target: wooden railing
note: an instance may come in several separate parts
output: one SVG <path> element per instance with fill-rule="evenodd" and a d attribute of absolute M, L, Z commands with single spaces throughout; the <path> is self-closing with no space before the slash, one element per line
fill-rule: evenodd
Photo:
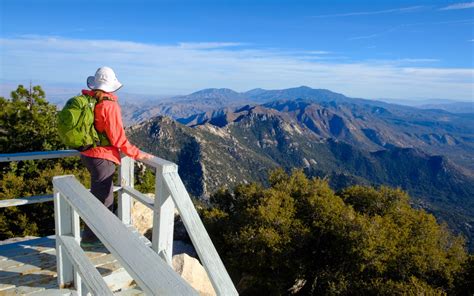
<path fill-rule="evenodd" d="M 112 294 L 102 278 L 79 246 L 80 241 L 79 222 L 79 217 L 88 225 L 104 245 L 114 256 L 147 295 L 199 295 L 196 291 L 192 288 L 158 255 L 141 241 L 138 236 L 134 234 L 110 211 L 72 176 L 58 176 L 53 179 L 56 229 L 56 243 L 58 283 L 61 288 L 73 281 L 79 295 L 87 295 L 88 291 L 95 295 L 105 295 Z M 83 284 L 82 278 L 86 279 Z"/>
<path fill-rule="evenodd" d="M 120 186 L 116 188 L 119 193 L 118 208 L 119 219 L 123 222 L 119 228 L 131 225 L 131 217 L 132 197 L 154 211 L 153 222 L 152 249 L 171 267 L 172 262 L 174 215 L 175 205 L 179 213 L 193 244 L 217 294 L 222 295 L 238 295 L 236 290 L 204 226 L 178 173 L 177 165 L 161 158 L 155 157 L 142 161 L 156 171 L 155 189 L 155 200 L 152 199 L 133 188 L 134 160 L 124 156 L 119 171 Z M 69 200 L 69 206 L 73 208 L 65 211 L 74 213 L 66 221 L 78 219 L 78 213 L 112 253 L 117 252 L 116 256 L 127 256 L 116 250 L 112 251 L 116 242 L 111 242 L 102 225 L 104 221 L 91 220 L 88 213 L 82 212 L 82 207 L 88 207 L 87 204 L 74 204 L 72 195 L 79 195 L 84 196 L 91 195 L 85 188 L 79 189 L 79 185 L 74 185 L 77 181 L 71 181 L 72 176 L 55 178 L 55 210 L 61 211 L 61 207 L 56 204 L 62 199 Z M 0 162 L 36 159 L 46 159 L 78 156 L 79 152 L 72 150 L 64 151 L 36 152 L 8 154 L 0 154 Z M 78 224 L 73 223 L 62 228 L 56 224 L 57 241 L 60 245 L 57 258 L 65 258 L 68 253 L 68 246 L 72 245 L 71 237 L 78 242 Z M 88 268 L 81 258 L 74 258 L 69 261 L 67 276 L 58 277 L 60 284 L 74 280 L 77 289 L 81 289 L 80 277 L 81 269 L 77 265 L 76 272 L 70 272 L 74 265 L 81 264 L 82 268 Z M 23 197 L 19 203 L 17 199 L 0 201 L 0 207 L 28 204 L 52 200 L 52 196 L 43 196 L 41 197 Z M 140 265 L 132 265 L 129 273 L 133 276 L 134 270 Z M 131 244 L 136 245 L 136 239 L 132 239 L 133 235 L 129 237 Z M 136 279 L 141 287 L 146 284 L 143 280 Z M 117 217 L 107 215 L 107 221 Z M 62 220 L 56 216 L 56 223 Z M 131 246 L 129 252 L 134 252 Z M 88 278 L 84 278 L 85 281 L 92 280 Z M 125 258 L 117 259 L 122 262 Z M 58 273 L 62 267 L 58 266 Z M 61 192 L 60 186 L 64 187 Z M 127 235 L 127 244 L 129 239 Z"/>

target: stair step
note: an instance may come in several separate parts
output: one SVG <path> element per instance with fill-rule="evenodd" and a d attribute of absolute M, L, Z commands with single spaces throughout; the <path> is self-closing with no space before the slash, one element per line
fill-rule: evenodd
<path fill-rule="evenodd" d="M 39 296 L 78 296 L 77 292 L 75 290 L 65 289 L 48 289 L 43 291 L 42 291 L 30 294 L 30 295 Z"/>
<path fill-rule="evenodd" d="M 120 296 L 132 296 L 145 295 L 145 293 L 137 287 L 133 287 L 131 288 L 125 289 L 119 292 L 116 292 L 115 295 Z"/>

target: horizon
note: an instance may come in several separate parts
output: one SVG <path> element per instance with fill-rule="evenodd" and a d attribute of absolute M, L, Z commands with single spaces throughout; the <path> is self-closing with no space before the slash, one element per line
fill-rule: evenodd
<path fill-rule="evenodd" d="M 308 87 L 312 89 L 321 89 L 344 95 L 345 96 L 352 99 L 363 99 L 367 100 L 388 102 L 389 103 L 409 106 L 422 105 L 422 103 L 447 104 L 454 103 L 474 103 L 471 99 L 466 99 L 428 98 L 410 97 L 412 98 L 391 98 L 387 97 L 373 98 L 354 97 L 344 93 L 339 93 L 330 89 L 310 87 L 306 85 L 301 85 L 285 88 L 265 89 L 259 87 L 242 91 L 238 91 L 227 87 L 208 87 L 200 89 L 197 89 L 187 93 L 168 94 L 158 93 L 140 93 L 124 91 L 122 88 L 117 92 L 118 96 L 128 98 L 124 101 L 130 102 L 130 97 L 135 96 L 138 103 L 147 102 L 154 100 L 159 101 L 183 96 L 187 96 L 205 90 L 230 90 L 239 93 L 245 93 L 257 89 L 261 89 L 266 91 L 281 90 L 285 90 L 297 88 Z M 40 83 L 36 83 L 32 80 L 32 86 L 40 85 L 46 94 L 46 99 L 53 103 L 65 101 L 76 94 L 80 93 L 81 89 L 87 89 L 87 87 L 60 86 L 53 84 L 48 84 L 44 85 Z M 25 83 L 0 83 L 0 97 L 9 98 L 11 92 L 15 90 L 20 84 L 25 87 L 29 87 L 29 82 Z"/>
<path fill-rule="evenodd" d="M 330 90 L 351 97 L 370 99 L 417 100 L 437 99 L 470 102 L 474 100 L 473 40 L 474 2 L 450 1 L 441 3 L 433 1 L 407 1 L 370 3 L 366 1 L 335 1 L 330 4 L 324 3 L 277 1 L 232 1 L 221 3 L 213 1 L 193 2 L 124 2 L 112 6 L 106 0 L 94 3 L 96 11 L 107 11 L 101 18 L 85 17 L 84 6 L 80 1 L 51 1 L 46 5 L 31 0 L 15 1 L 1 1 L 0 76 L 0 94 L 11 91 L 5 86 L 32 81 L 46 89 L 69 89 L 84 87 L 87 76 L 93 75 L 98 67 L 108 65 L 114 69 L 119 79 L 125 86 L 122 92 L 150 96 L 183 95 L 207 88 L 228 88 L 242 93 L 254 88 L 273 89 L 285 89 L 302 85 Z M 22 11 L 22 17 L 18 19 L 16 11 Z"/>

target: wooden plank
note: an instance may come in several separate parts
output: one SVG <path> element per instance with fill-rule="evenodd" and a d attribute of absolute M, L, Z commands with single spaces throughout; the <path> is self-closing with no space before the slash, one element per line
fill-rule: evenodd
<path fill-rule="evenodd" d="M 121 161 L 119 172 L 119 178 L 121 187 L 127 186 L 133 189 L 134 183 L 134 160 L 129 157 L 123 157 Z M 130 195 L 126 192 L 120 190 L 118 198 L 118 215 L 124 224 L 132 224 L 131 217 L 132 200 Z"/>
<path fill-rule="evenodd" d="M 19 241 L 6 244 L 0 245 L 0 255 L 2 255 L 10 250 L 14 250 L 15 251 L 19 248 L 28 247 L 28 248 L 36 246 L 42 246 L 49 245 L 54 247 L 55 243 L 55 235 L 50 235 L 52 236 L 48 236 L 39 238 L 34 238 L 26 240 Z"/>
<path fill-rule="evenodd" d="M 41 254 L 41 253 L 55 251 L 55 240 L 50 237 L 43 237 L 45 238 L 35 239 L 0 246 L 0 261 L 11 260 L 16 260 L 16 258 L 22 258 L 27 256 Z"/>
<path fill-rule="evenodd" d="M 2 291 L 1 294 L 3 296 L 24 295 L 31 294 L 35 292 L 45 291 L 44 290 L 46 289 L 43 287 L 35 287 L 23 286 L 19 286 L 21 287 L 16 287 L 6 290 Z"/>
<path fill-rule="evenodd" d="M 77 245 L 79 245 L 81 240 L 80 233 L 80 218 L 77 212 L 71 207 L 72 209 L 71 221 L 72 227 L 72 235 L 68 234 L 65 234 L 70 237 L 75 241 Z M 74 286 L 76 289 L 79 295 L 87 295 L 87 291 L 88 291 L 86 287 L 83 287 L 82 278 L 81 274 L 79 272 L 79 268 L 75 267 L 74 270 Z M 69 257 L 72 262 L 73 257 L 69 255 Z"/>
<path fill-rule="evenodd" d="M 114 294 L 117 296 L 134 296 L 145 295 L 143 291 L 135 287 L 133 288 L 131 288 L 123 290 Z"/>
<path fill-rule="evenodd" d="M 8 280 L 8 283 L 0 283 L 0 295 L 1 291 L 9 289 L 14 287 L 25 286 L 45 287 L 47 286 L 49 287 L 53 285 L 57 287 L 56 277 L 57 275 L 56 271 L 48 270 L 41 270 L 22 276 L 13 277 Z"/>
<path fill-rule="evenodd" d="M 150 248 L 146 246 L 133 234 L 128 229 L 117 217 L 106 208 L 72 176 L 63 176 L 53 178 L 53 184 L 56 190 L 59 190 L 73 207 L 77 210 L 82 218 L 107 248 L 121 263 L 127 271 L 136 281 L 141 288 L 147 293 L 153 295 L 197 295 L 197 292 L 178 275 Z"/>
<path fill-rule="evenodd" d="M 162 174 L 166 185 L 173 198 L 187 231 L 191 239 L 200 259 L 210 278 L 217 295 L 238 295 L 237 291 L 220 258 L 204 226 L 196 210 L 186 189 L 179 176 L 176 172 Z"/>
<path fill-rule="evenodd" d="M 155 202 L 153 214 L 152 243 L 152 247 L 156 252 L 161 255 L 170 266 L 172 266 L 173 234 L 174 228 L 174 212 L 175 206 L 172 198 L 164 183 L 163 174 L 166 172 L 178 171 L 176 166 L 164 166 L 164 167 L 156 169 L 155 188 Z"/>
<path fill-rule="evenodd" d="M 18 267 L 24 265 L 24 263 L 19 261 L 11 260 L 0 261 L 0 271 L 6 270 L 12 268 Z"/>
<path fill-rule="evenodd" d="M 55 251 L 55 247 L 43 246 L 33 246 L 35 247 L 28 248 L 18 247 L 17 251 L 13 250 L 9 250 L 8 252 L 2 252 L 2 255 L 0 255 L 0 261 L 13 260 L 15 260 L 15 258 L 27 256 L 34 254 L 38 254 L 46 252 Z M 52 244 L 55 244 L 54 240 Z"/>
<path fill-rule="evenodd" d="M 0 208 L 7 207 L 18 206 L 32 204 L 53 201 L 53 196 L 54 195 L 50 194 L 49 195 L 45 195 L 33 196 L 17 198 L 12 199 L 0 200 Z M 122 188 L 119 186 L 114 186 L 113 188 L 113 192 L 120 191 Z"/>
<path fill-rule="evenodd" d="M 72 208 L 63 197 L 61 193 L 54 187 L 54 207 L 55 221 L 56 243 L 57 274 L 58 281 L 58 285 L 61 289 L 70 283 L 74 282 L 74 270 L 73 263 L 67 255 L 58 237 L 62 235 L 73 234 L 74 229 L 73 216 L 73 210 Z"/>
<path fill-rule="evenodd" d="M 17 198 L 4 200 L 0 200 L 0 208 L 23 205 L 39 203 L 52 201 L 53 200 L 53 196 L 54 195 L 50 194 L 49 195 L 45 195 L 33 196 Z"/>
<path fill-rule="evenodd" d="M 26 160 L 49 159 L 80 156 L 80 152 L 76 150 L 60 150 L 56 151 L 46 151 L 26 152 L 16 153 L 0 154 L 0 162 L 21 161 Z"/>
<path fill-rule="evenodd" d="M 5 275 L 10 273 L 17 274 L 25 274 L 41 269 L 45 269 L 55 267 L 56 261 L 55 250 L 51 249 L 50 251 L 38 254 L 35 254 L 15 259 L 17 260 L 8 260 L 0 262 L 0 279 L 4 279 Z"/>
<path fill-rule="evenodd" d="M 0 271 L 0 282 L 7 282 L 9 278 L 16 277 L 24 275 L 29 274 L 42 270 L 44 268 L 35 265 L 27 264 L 23 264 L 23 265 L 9 269 Z M 49 262 L 48 261 L 49 265 L 44 266 L 45 269 L 53 268 L 55 269 L 56 262 Z"/>
<path fill-rule="evenodd" d="M 142 193 L 135 189 L 128 186 L 123 186 L 122 190 L 130 195 L 138 201 L 142 203 L 144 205 L 152 210 L 154 209 L 154 200 Z"/>
<path fill-rule="evenodd" d="M 4 283 L 0 282 L 0 293 L 3 293 L 3 291 L 8 290 L 16 287 L 15 286 L 15 285 L 11 283 Z"/>
<path fill-rule="evenodd" d="M 162 167 L 164 167 L 177 166 L 174 163 L 164 159 L 155 156 L 149 159 L 138 160 L 157 169 L 162 169 Z"/>
<path fill-rule="evenodd" d="M 80 295 L 75 291 L 67 289 L 48 289 L 46 290 L 31 294 L 31 295 L 38 296 L 73 296 Z"/>
<path fill-rule="evenodd" d="M 94 258 L 91 259 L 92 264 L 96 267 L 99 267 L 106 264 L 112 263 L 117 261 L 113 255 L 111 254 L 107 254 L 107 255 Z"/>
<path fill-rule="evenodd" d="M 122 269 L 115 271 L 112 273 L 105 275 L 103 278 L 109 288 L 113 291 L 117 291 L 121 289 L 125 289 L 129 288 L 134 285 L 135 285 L 135 282 L 131 276 L 122 268 Z"/>
<path fill-rule="evenodd" d="M 112 273 L 122 271 L 120 270 L 125 270 L 121 264 L 116 259 L 115 261 L 105 264 L 95 267 L 102 276 L 112 274 Z"/>
<path fill-rule="evenodd" d="M 71 258 L 75 268 L 80 272 L 81 278 L 87 286 L 90 292 L 91 292 L 95 295 L 113 295 L 102 278 L 101 274 L 96 269 L 85 255 L 83 250 L 80 247 L 76 239 L 70 236 L 61 235 L 58 237 L 62 244 L 65 248 L 67 254 Z"/>
<path fill-rule="evenodd" d="M 146 246 L 151 247 L 152 243 L 148 240 L 148 238 L 140 234 L 136 228 L 132 225 L 127 225 L 127 228 L 143 242 Z"/>
<path fill-rule="evenodd" d="M 43 269 L 54 271 L 56 270 L 56 253 L 55 249 L 51 249 L 51 250 L 43 253 L 35 254 L 20 258 L 21 262 L 24 262 L 24 264 L 19 266 L 6 269 L 0 272 L 0 282 L 5 282 L 9 278 L 13 277 L 22 276 L 36 272 Z M 103 261 L 101 262 L 96 259 L 108 255 L 102 252 L 88 251 L 85 254 L 89 260 L 93 260 L 98 265 L 102 265 L 115 260 L 113 257 L 106 262 Z"/>

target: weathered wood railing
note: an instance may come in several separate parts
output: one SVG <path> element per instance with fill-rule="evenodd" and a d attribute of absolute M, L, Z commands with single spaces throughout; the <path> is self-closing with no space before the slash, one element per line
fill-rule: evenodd
<path fill-rule="evenodd" d="M 156 157 L 142 161 L 156 171 L 155 194 L 155 201 L 133 188 L 134 160 L 124 156 L 119 171 L 120 186 L 116 188 L 119 192 L 118 209 L 119 218 L 126 226 L 132 223 L 131 217 L 132 197 L 154 211 L 153 222 L 152 249 L 160 255 L 171 266 L 173 243 L 174 211 L 175 205 L 203 265 L 208 274 L 217 295 L 237 295 L 237 292 L 215 248 L 212 243 L 182 182 L 178 174 L 178 169 L 176 164 L 160 158 Z M 0 154 L 0 162 L 36 159 L 46 159 L 79 156 L 78 152 L 74 150 L 35 152 L 8 154 Z M 21 205 L 53 200 L 52 195 L 39 197 L 26 197 L 18 199 L 0 201 L 0 207 Z M 76 232 L 72 230 L 65 231 L 77 238 Z M 86 191 L 81 191 L 82 194 L 91 194 Z M 64 242 L 60 236 L 59 241 Z M 59 236 L 64 234 L 59 231 Z M 71 245 L 70 240 L 66 239 Z M 69 244 L 65 241 L 64 245 Z"/>
<path fill-rule="evenodd" d="M 104 245 L 122 265 L 147 295 L 198 295 L 196 291 L 192 288 L 158 255 L 141 241 L 138 236 L 134 234 L 111 212 L 72 176 L 58 176 L 53 179 L 55 210 L 57 263 L 58 281 L 61 288 L 70 282 L 74 282 L 76 289 L 80 295 L 87 295 L 88 291 L 95 295 L 107 295 L 112 294 L 98 272 L 89 261 L 80 247 L 79 218 L 83 220 L 92 230 Z M 82 283 L 82 277 L 87 280 Z"/>

